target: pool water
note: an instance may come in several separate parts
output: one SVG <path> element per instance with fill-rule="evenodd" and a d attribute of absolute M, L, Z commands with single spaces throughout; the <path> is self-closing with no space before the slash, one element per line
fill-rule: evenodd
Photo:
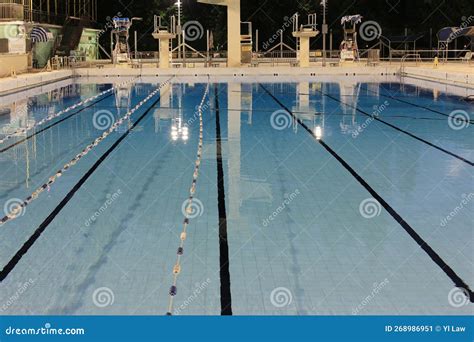
<path fill-rule="evenodd" d="M 204 82 L 191 83 L 176 79 L 162 85 L 158 94 L 145 103 L 127 120 L 21 212 L 20 216 L 0 226 L 0 314 L 98 314 L 164 315 L 168 310 L 175 261 L 185 215 L 190 216 L 172 315 L 286 315 L 473 314 L 473 307 L 468 298 L 474 286 L 473 212 L 474 104 L 463 101 L 461 96 L 393 81 L 359 83 L 349 79 L 279 83 L 223 81 L 213 80 L 202 108 L 203 148 L 192 216 L 184 208 L 193 179 L 199 135 L 198 107 L 208 85 Z M 104 132 L 104 126 L 123 116 L 160 85 L 156 80 L 138 80 L 117 90 L 0 145 L 0 209 L 24 199 Z M 1 100 L 0 137 L 114 86 L 84 80 L 40 94 L 20 96 L 9 102 Z"/>

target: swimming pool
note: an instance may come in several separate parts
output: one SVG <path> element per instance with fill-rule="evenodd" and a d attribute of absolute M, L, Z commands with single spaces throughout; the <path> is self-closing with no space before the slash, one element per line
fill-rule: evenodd
<path fill-rule="evenodd" d="M 472 313 L 472 287 L 474 283 L 473 224 L 473 180 L 474 142 L 472 133 L 474 105 L 463 101 L 461 96 L 394 81 L 369 81 L 361 83 L 347 77 L 324 82 L 291 80 L 287 82 L 185 81 L 180 79 L 134 80 L 124 84 L 81 80 L 35 95 L 18 96 L 1 104 L 0 131 L 4 137 L 99 93 L 98 97 L 24 133 L 18 133 L 0 145 L 0 205 L 6 212 L 25 199 L 93 141 L 101 137 L 116 120 L 135 110 L 116 130 L 95 145 L 16 216 L 0 227 L 0 310 L 2 314 L 121 314 L 160 315 L 170 311 L 174 315 L 342 315 L 415 314 L 459 315 Z M 180 250 L 184 219 L 188 223 L 184 248 Z M 186 210 L 192 184 L 195 188 L 191 210 Z M 180 269 L 176 270 L 177 252 L 181 258 Z M 202 122 L 202 148 L 198 152 Z M 170 290 L 176 272 L 176 288 Z M 174 304 L 169 308 L 170 292 Z"/>

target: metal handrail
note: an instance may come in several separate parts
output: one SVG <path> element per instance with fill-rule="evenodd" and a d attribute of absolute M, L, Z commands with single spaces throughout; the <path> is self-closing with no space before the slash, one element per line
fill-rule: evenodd
<path fill-rule="evenodd" d="M 406 61 L 408 57 L 415 57 L 416 65 L 418 65 L 418 59 L 421 63 L 421 58 L 420 54 L 415 53 L 413 54 L 408 54 L 404 56 L 403 57 L 401 61 L 400 74 L 403 74 L 404 72 L 404 64 Z"/>

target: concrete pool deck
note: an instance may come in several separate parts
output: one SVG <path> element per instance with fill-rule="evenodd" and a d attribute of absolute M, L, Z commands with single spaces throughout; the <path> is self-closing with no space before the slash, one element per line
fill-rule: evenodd
<path fill-rule="evenodd" d="M 105 78 L 139 76 L 146 77 L 174 76 L 179 77 L 200 77 L 204 76 L 217 77 L 232 77 L 237 78 L 268 77 L 275 78 L 292 76 L 305 77 L 343 76 L 358 77 L 366 76 L 370 77 L 391 76 L 399 76 L 463 87 L 474 90 L 474 64 L 463 64 L 459 63 L 441 64 L 436 68 L 430 63 L 407 63 L 402 69 L 400 63 L 386 63 L 375 66 L 367 66 L 363 63 L 357 64 L 349 64 L 332 67 L 313 66 L 306 68 L 264 65 L 257 67 L 225 68 L 205 68 L 201 67 L 191 68 L 182 68 L 160 69 L 146 65 L 142 68 L 133 68 L 124 65 L 120 66 L 105 65 L 103 68 L 91 67 L 46 72 L 21 74 L 16 77 L 9 77 L 0 79 L 0 95 L 6 95 L 10 93 L 45 85 L 70 78 L 95 77 Z"/>

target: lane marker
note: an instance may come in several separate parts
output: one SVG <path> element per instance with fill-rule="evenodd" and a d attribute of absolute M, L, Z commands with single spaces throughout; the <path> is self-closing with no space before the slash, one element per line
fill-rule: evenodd
<path fill-rule="evenodd" d="M 260 85 L 263 90 L 279 104 L 284 109 L 320 144 L 371 194 L 395 220 L 425 252 L 441 269 L 453 282 L 456 287 L 464 289 L 468 295 L 470 301 L 474 304 L 474 293 L 470 288 L 454 271 L 431 247 L 380 195 L 341 157 L 321 139 L 317 139 L 311 129 L 277 98 L 261 84 Z"/>
<path fill-rule="evenodd" d="M 218 204 L 219 222 L 219 239 L 220 261 L 220 279 L 221 285 L 220 289 L 221 301 L 221 315 L 232 315 L 232 308 L 231 287 L 230 278 L 229 255 L 227 223 L 225 192 L 225 183 L 222 158 L 222 153 L 220 121 L 220 112 L 218 92 L 218 86 L 216 83 L 214 88 L 215 98 L 216 128 L 216 149 L 217 171 Z"/>
<path fill-rule="evenodd" d="M 53 220 L 73 197 L 76 193 L 97 169 L 102 163 L 120 144 L 129 134 L 151 111 L 160 100 L 160 95 L 152 104 L 127 130 L 123 135 L 119 137 L 115 143 L 104 153 L 74 186 L 60 203 L 40 225 L 0 272 L 0 282 L 3 282 L 10 273 L 39 238 Z M 173 77 L 161 84 L 158 90 L 172 79 Z"/>
<path fill-rule="evenodd" d="M 144 104 L 159 92 L 161 88 L 171 80 L 171 78 L 162 84 L 141 101 L 132 109 L 114 123 L 108 130 L 104 131 L 102 135 L 95 139 L 92 143 L 88 145 L 78 154 L 53 175 L 49 178 L 47 183 L 45 183 L 38 188 L 21 203 L 7 212 L 5 212 L 5 216 L 0 220 L 0 227 L 6 223 L 18 217 L 21 212 L 23 212 L 24 208 L 39 197 L 44 191 L 49 190 L 52 185 L 67 171 L 72 167 L 81 159 L 97 146 L 111 134 L 117 130 L 119 126 L 123 124 L 127 120 Z"/>
<path fill-rule="evenodd" d="M 108 89 L 85 100 L 81 101 L 62 110 L 56 113 L 48 115 L 47 117 L 43 119 L 31 126 L 28 126 L 24 128 L 21 128 L 10 134 L 0 139 L 0 145 L 7 141 L 19 134 L 25 134 L 29 131 L 50 121 L 66 113 L 90 102 L 93 101 L 103 95 L 110 93 L 119 88 L 135 80 L 136 77 L 129 80 L 123 82 L 116 86 L 114 86 Z"/>
<path fill-rule="evenodd" d="M 1 153 L 5 152 L 18 145 L 45 131 L 76 115 L 89 108 L 114 95 L 112 94 L 108 94 L 108 95 L 93 103 L 85 107 L 84 107 L 78 111 L 71 114 L 59 120 L 48 126 L 43 128 L 28 136 L 22 139 L 17 141 L 13 144 L 0 150 L 0 154 Z"/>
<path fill-rule="evenodd" d="M 394 96 L 380 93 L 379 95 L 388 98 L 395 100 L 402 103 L 410 105 L 415 107 L 424 109 L 432 112 L 446 117 L 450 117 L 450 115 L 434 109 L 421 105 L 415 104 L 411 102 L 395 97 Z M 467 122 L 473 124 L 474 124 L 474 120 L 471 120 L 459 118 L 458 120 L 460 121 Z M 364 88 L 360 90 L 365 90 L 372 93 L 377 94 L 376 92 L 371 90 L 367 88 Z M 385 89 L 382 87 L 383 90 L 387 90 Z"/>
<path fill-rule="evenodd" d="M 323 91 L 315 90 L 323 95 L 339 103 L 352 108 L 365 115 L 387 126 L 392 128 L 413 138 L 423 143 L 455 158 L 462 161 L 471 166 L 474 166 L 474 163 L 460 156 L 437 145 L 432 143 L 409 132 L 385 121 L 374 115 L 372 115 L 360 109 L 356 106 L 351 105 L 343 102 L 331 95 L 321 92 Z"/>
<path fill-rule="evenodd" d="M 169 290 L 169 301 L 167 315 L 171 316 L 173 313 L 173 309 L 174 299 L 178 292 L 177 284 L 179 275 L 180 275 L 182 269 L 181 260 L 184 250 L 185 242 L 187 238 L 187 229 L 191 219 L 196 217 L 192 215 L 194 202 L 198 202 L 198 206 L 202 207 L 202 203 L 198 200 L 194 198 L 202 158 L 203 138 L 203 113 L 202 115 L 205 99 L 207 98 L 209 91 L 209 83 L 208 83 L 201 101 L 200 105 L 198 106 L 199 122 L 200 129 L 198 146 L 192 183 L 187 201 L 185 201 L 183 205 L 184 213 L 183 213 L 185 217 L 183 222 L 182 231 L 180 234 L 180 244 L 177 250 L 177 255 L 175 264 L 173 268 L 173 280 L 172 285 Z"/>

